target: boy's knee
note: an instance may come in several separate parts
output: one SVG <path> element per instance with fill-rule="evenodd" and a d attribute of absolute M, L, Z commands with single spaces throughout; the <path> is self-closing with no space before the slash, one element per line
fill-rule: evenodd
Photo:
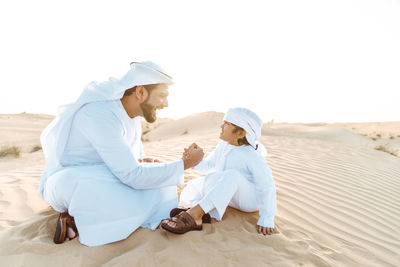
<path fill-rule="evenodd" d="M 243 177 L 241 173 L 236 170 L 227 170 L 225 174 L 226 179 L 230 180 L 231 181 L 240 181 Z"/>

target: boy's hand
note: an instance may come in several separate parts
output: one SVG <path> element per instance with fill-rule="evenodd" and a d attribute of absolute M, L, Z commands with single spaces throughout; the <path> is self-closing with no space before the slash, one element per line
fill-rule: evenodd
<path fill-rule="evenodd" d="M 182 155 L 182 159 L 188 159 L 189 157 L 189 151 L 192 150 L 197 149 L 201 149 L 196 143 L 192 143 L 188 148 L 184 148 L 184 151 Z"/>
<path fill-rule="evenodd" d="M 265 235 L 269 235 L 273 234 L 274 230 L 274 228 L 264 227 L 257 225 L 257 229 L 258 233 Z"/>
<path fill-rule="evenodd" d="M 187 149 L 185 148 L 183 153 L 182 158 L 184 162 L 184 168 L 185 170 L 189 168 L 191 168 L 195 166 L 203 159 L 204 155 L 203 149 L 198 146 L 198 145 L 194 143 Z"/>

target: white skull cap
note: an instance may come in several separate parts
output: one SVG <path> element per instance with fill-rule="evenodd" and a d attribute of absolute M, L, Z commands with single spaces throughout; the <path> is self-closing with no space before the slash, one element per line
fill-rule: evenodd
<path fill-rule="evenodd" d="M 257 148 L 256 140 L 260 138 L 261 136 L 262 121 L 257 114 L 250 110 L 249 109 L 237 107 L 238 108 L 233 108 L 228 110 L 224 117 L 224 120 L 242 128 L 246 131 L 246 138 L 249 143 L 253 148 Z"/>

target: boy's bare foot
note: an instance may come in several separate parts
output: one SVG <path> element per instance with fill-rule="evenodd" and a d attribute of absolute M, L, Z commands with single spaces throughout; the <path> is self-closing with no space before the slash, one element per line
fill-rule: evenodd
<path fill-rule="evenodd" d="M 195 206 L 191 208 L 187 211 L 194 219 L 197 225 L 201 225 L 202 223 L 202 218 L 205 213 L 202 208 L 198 205 Z"/>

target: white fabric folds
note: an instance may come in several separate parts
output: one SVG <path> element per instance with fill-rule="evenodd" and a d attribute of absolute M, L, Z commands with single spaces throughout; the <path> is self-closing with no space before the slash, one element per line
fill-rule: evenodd
<path fill-rule="evenodd" d="M 86 104 L 99 101 L 114 100 L 121 99 L 126 90 L 135 86 L 161 83 L 172 84 L 172 80 L 159 66 L 154 63 L 149 61 L 132 63 L 129 71 L 120 79 L 112 78 L 104 82 L 92 82 L 85 87 L 82 93 L 76 101 L 72 104 L 62 107 L 59 114 L 43 131 L 40 138 L 43 151 L 46 161 L 46 169 L 42 176 L 39 187 L 39 190 L 43 198 L 44 186 L 47 178 L 60 168 L 60 159 L 67 143 L 72 121 L 76 112 Z"/>
<path fill-rule="evenodd" d="M 183 190 L 180 196 L 180 200 L 182 204 L 192 206 L 199 204 L 205 212 L 209 212 L 212 218 L 221 220 L 228 205 L 245 212 L 252 212 L 259 210 L 260 217 L 257 224 L 264 227 L 274 227 L 274 217 L 277 213 L 276 190 L 271 170 L 263 157 L 259 153 L 249 146 L 233 146 L 224 141 L 220 141 L 214 151 L 206 158 L 201 161 L 193 170 L 206 176 L 191 180 Z"/>

